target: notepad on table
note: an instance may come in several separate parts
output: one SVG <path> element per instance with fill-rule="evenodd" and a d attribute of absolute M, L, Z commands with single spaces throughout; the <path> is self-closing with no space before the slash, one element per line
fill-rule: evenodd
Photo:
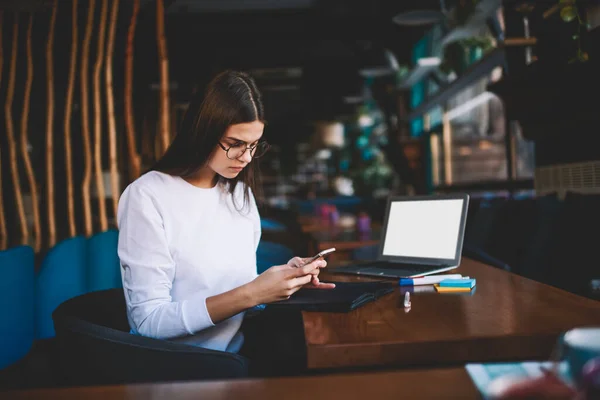
<path fill-rule="evenodd" d="M 470 289 L 474 287 L 476 283 L 476 279 L 446 279 L 438 283 L 439 287 L 458 288 L 466 288 Z"/>
<path fill-rule="evenodd" d="M 436 291 L 440 293 L 468 293 L 472 291 L 472 288 L 466 287 L 445 287 L 438 285 L 440 284 L 435 284 L 434 286 Z"/>

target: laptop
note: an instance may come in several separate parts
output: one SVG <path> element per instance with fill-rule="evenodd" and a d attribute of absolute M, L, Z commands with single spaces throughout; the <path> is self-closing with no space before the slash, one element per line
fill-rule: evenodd
<path fill-rule="evenodd" d="M 392 197 L 388 199 L 377 259 L 369 261 L 363 261 L 336 268 L 331 272 L 381 277 L 402 278 L 411 278 L 429 275 L 452 270 L 459 266 L 461 258 L 469 198 L 468 194 L 451 194 L 447 195 L 411 196 Z"/>

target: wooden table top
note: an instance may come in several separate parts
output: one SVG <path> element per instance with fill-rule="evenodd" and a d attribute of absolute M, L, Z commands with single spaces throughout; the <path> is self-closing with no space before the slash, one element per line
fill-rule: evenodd
<path fill-rule="evenodd" d="M 1 397 L 7 399 L 51 399 L 58 398 L 66 400 L 73 399 L 149 399 L 240 399 L 310 399 L 314 400 L 349 399 L 363 400 L 368 399 L 437 399 L 444 398 L 477 399 L 479 395 L 464 368 L 448 369 L 331 375 L 307 377 L 258 379 L 199 382 L 159 383 L 145 384 L 33 390 L 3 393 Z"/>
<path fill-rule="evenodd" d="M 595 325 L 600 326 L 600 302 L 582 297 L 464 258 L 461 266 L 452 272 L 467 275 L 477 280 L 477 285 L 471 293 L 437 293 L 431 286 L 418 288 L 431 291 L 411 293 L 412 307 L 407 313 L 403 306 L 403 288 L 349 313 L 303 312 L 308 368 L 314 368 L 383 365 L 423 366 L 507 360 L 548 359 L 557 338 L 563 332 L 576 326 Z M 373 278 L 332 273 L 335 267 L 332 263 L 322 274 L 322 281 L 365 281 Z"/>

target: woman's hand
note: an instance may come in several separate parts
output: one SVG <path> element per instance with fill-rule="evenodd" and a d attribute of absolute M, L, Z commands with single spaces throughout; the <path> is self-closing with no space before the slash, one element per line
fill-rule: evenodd
<path fill-rule="evenodd" d="M 321 258 L 317 259 L 321 261 L 325 264 L 324 265 L 316 269 L 311 272 L 312 277 L 311 281 L 308 285 L 308 287 L 312 288 L 327 289 L 331 289 L 335 288 L 335 284 L 331 283 L 321 283 L 318 277 L 321 268 L 323 268 L 327 265 L 326 261 Z M 310 258 L 305 258 L 295 257 L 288 261 L 288 265 L 291 265 L 297 268 L 302 266 L 306 263 L 310 261 Z"/>
<path fill-rule="evenodd" d="M 264 304 L 288 299 L 294 293 L 304 286 L 312 282 L 314 277 L 318 275 L 319 268 L 327 266 L 325 260 L 317 260 L 308 264 L 303 265 L 304 259 L 295 257 L 286 264 L 272 267 L 266 270 L 248 285 L 255 304 Z"/>

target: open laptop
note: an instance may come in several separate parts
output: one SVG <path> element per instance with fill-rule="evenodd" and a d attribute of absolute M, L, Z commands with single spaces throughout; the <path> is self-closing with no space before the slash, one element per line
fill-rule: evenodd
<path fill-rule="evenodd" d="M 433 274 L 454 269 L 459 266 L 461 258 L 469 197 L 467 194 L 390 197 L 388 200 L 377 260 L 362 261 L 334 269 L 335 272 L 383 277 L 404 278 L 411 278 Z"/>

